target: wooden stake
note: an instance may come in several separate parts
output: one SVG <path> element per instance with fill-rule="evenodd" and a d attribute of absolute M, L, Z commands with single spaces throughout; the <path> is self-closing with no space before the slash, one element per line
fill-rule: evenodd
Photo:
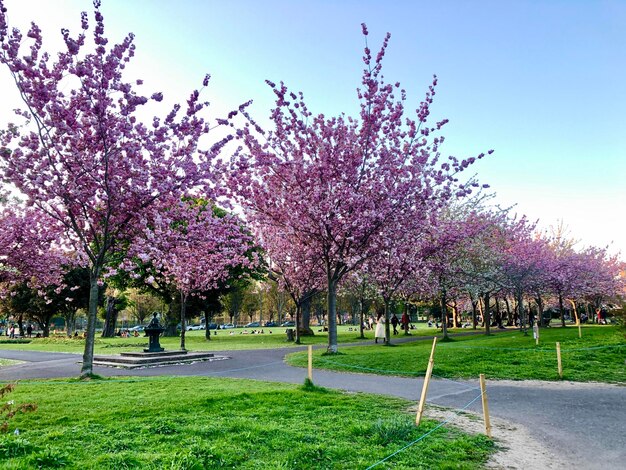
<path fill-rule="evenodd" d="M 482 401 L 485 429 L 486 434 L 490 439 L 492 436 L 491 431 L 491 427 L 489 413 L 487 396 L 486 391 L 485 374 L 479 374 Z"/>
<path fill-rule="evenodd" d="M 426 374 L 424 380 L 422 391 L 419 403 L 416 418 L 416 425 L 419 426 L 424 409 L 428 387 L 434 364 L 434 356 L 437 340 L 435 336 L 433 342 L 433 343 L 429 360 Z"/>
<path fill-rule="evenodd" d="M 312 366 L 313 358 L 312 349 L 312 345 L 308 345 L 308 378 L 312 383 Z"/>
<path fill-rule="evenodd" d="M 562 379 L 563 376 L 562 367 L 561 353 L 560 346 L 560 342 L 556 342 L 557 361 L 558 367 L 558 373 L 560 378 Z"/>

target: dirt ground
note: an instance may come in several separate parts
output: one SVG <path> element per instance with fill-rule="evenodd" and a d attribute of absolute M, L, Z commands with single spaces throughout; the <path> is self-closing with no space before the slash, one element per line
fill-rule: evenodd
<path fill-rule="evenodd" d="M 498 470 L 511 470 L 515 469 L 524 470 L 562 469 L 569 469 L 578 467 L 573 461 L 567 461 L 551 452 L 535 439 L 527 429 L 521 426 L 512 424 L 504 420 L 491 417 L 492 436 L 497 446 L 497 451 L 488 462 L 484 468 Z M 449 426 L 456 427 L 468 433 L 485 433 L 484 421 L 482 416 L 469 412 L 457 412 L 434 406 L 428 406 L 425 413 L 425 417 L 439 421 L 450 420 Z"/>

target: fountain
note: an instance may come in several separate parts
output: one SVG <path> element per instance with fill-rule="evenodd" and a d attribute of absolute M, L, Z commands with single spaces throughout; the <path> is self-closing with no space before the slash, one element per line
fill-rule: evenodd
<path fill-rule="evenodd" d="M 201 361 L 212 361 L 228 359 L 230 357 L 222 356 L 216 356 L 212 353 L 204 352 L 172 351 L 166 351 L 160 344 L 159 337 L 166 330 L 160 323 L 158 318 L 159 312 L 154 312 L 153 317 L 149 324 L 144 328 L 145 336 L 149 338 L 148 348 L 144 348 L 142 352 L 124 352 L 115 356 L 94 356 L 94 365 L 125 368 L 129 369 L 143 367 L 149 367 L 182 364 Z"/>

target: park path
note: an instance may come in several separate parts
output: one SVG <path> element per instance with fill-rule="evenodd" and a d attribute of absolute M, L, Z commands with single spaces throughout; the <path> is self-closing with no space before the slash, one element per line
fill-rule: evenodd
<path fill-rule="evenodd" d="M 511 423 L 512 427 L 521 426 L 543 445 L 546 453 L 554 455 L 564 464 L 559 467 L 536 467 L 541 468 L 571 468 L 595 470 L 626 469 L 626 387 L 604 384 L 526 381 L 490 381 L 488 385 L 488 396 L 491 415 Z M 274 349 L 230 351 L 215 351 L 216 355 L 229 356 L 227 360 L 129 370 L 96 366 L 94 372 L 104 376 L 212 376 L 292 383 L 303 383 L 307 370 L 289 366 L 284 361 L 284 355 L 303 349 L 282 348 Z M 355 392 L 364 392 L 404 398 L 415 401 L 419 399 L 423 379 L 355 373 L 337 372 L 315 369 L 313 378 L 315 385 Z M 81 355 L 71 354 L 0 350 L 0 358 L 22 360 L 23 364 L 0 368 L 0 381 L 43 378 L 75 377 L 79 375 Z M 458 409 L 464 408 L 474 400 L 467 410 L 480 413 L 481 402 L 475 398 L 480 394 L 476 380 L 455 381 L 436 378 L 430 383 L 427 403 Z"/>

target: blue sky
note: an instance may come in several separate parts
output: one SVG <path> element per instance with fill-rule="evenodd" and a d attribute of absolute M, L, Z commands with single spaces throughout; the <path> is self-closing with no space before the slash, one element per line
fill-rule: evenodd
<path fill-rule="evenodd" d="M 104 22 L 112 40 L 118 41 L 129 31 L 136 33 L 137 55 L 130 72 L 145 79 L 146 91 L 161 90 L 171 99 L 180 101 L 210 72 L 213 78 L 206 95 L 218 114 L 254 98 L 253 114 L 263 122 L 272 104 L 272 94 L 263 79 L 283 80 L 291 89 L 303 91 L 311 110 L 329 115 L 345 112 L 354 115 L 358 105 L 355 91 L 360 79 L 363 42 L 359 23 L 368 23 L 370 48 L 376 50 L 388 30 L 392 35 L 384 67 L 385 78 L 400 82 L 408 92 L 410 109 L 417 106 L 435 72 L 440 80 L 432 112 L 433 119 L 448 118 L 445 153 L 461 157 L 472 156 L 492 148 L 495 153 L 474 167 L 481 181 L 490 184 L 502 205 L 511 205 L 546 227 L 562 219 L 581 244 L 602 246 L 613 242 L 612 249 L 626 255 L 626 157 L 626 2 L 565 1 L 437 1 L 225 1 L 103 0 Z M 58 41 L 62 25 L 78 32 L 80 10 L 91 10 L 88 0 L 43 1 L 5 0 L 12 21 L 23 26 L 35 18 L 50 40 Z M 4 73 L 0 73 L 3 102 L 11 102 Z"/>

